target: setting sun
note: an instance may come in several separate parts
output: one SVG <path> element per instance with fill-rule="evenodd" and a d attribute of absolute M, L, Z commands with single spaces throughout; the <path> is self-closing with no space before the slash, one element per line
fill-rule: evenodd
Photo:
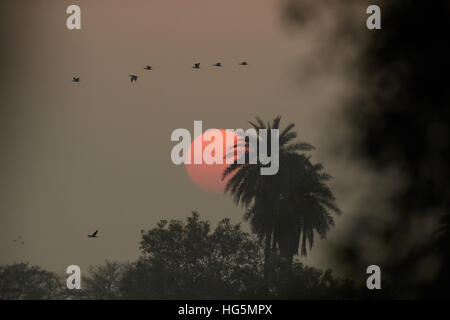
<path fill-rule="evenodd" d="M 214 142 L 214 138 L 210 141 L 205 141 L 205 133 L 213 131 L 213 136 L 217 136 L 220 133 L 223 138 L 222 145 L 223 143 L 223 149 L 222 153 L 224 156 L 231 151 L 238 137 L 234 132 L 224 129 L 211 129 L 206 131 L 201 135 L 194 139 L 185 158 L 191 157 L 191 161 L 185 161 L 185 163 L 192 163 L 184 165 L 191 180 L 199 187 L 207 191 L 218 193 L 223 193 L 229 177 L 222 181 L 222 175 L 224 171 L 229 165 L 225 163 L 219 164 L 214 163 L 212 164 L 207 164 L 207 159 L 203 159 L 204 161 L 200 164 L 194 164 L 194 144 L 198 143 L 202 145 L 202 155 L 207 147 Z"/>

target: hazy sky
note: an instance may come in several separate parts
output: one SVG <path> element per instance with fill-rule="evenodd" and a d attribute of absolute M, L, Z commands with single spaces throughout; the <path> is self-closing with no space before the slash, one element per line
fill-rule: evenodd
<path fill-rule="evenodd" d="M 259 116 L 267 120 L 281 114 L 284 123 L 295 122 L 300 138 L 317 146 L 312 159 L 323 162 L 328 172 L 335 177 L 331 185 L 344 214 L 327 241 L 331 242 L 362 196 L 361 191 L 374 186 L 373 177 L 346 158 L 335 156 L 337 147 L 334 141 L 345 136 L 345 126 L 334 114 L 352 92 L 351 69 L 344 58 L 339 68 L 328 68 L 315 58 L 316 50 L 323 45 L 324 34 L 334 23 L 333 17 L 325 15 L 301 32 L 293 33 L 283 23 L 280 1 L 272 0 L 152 0 L 93 0 L 77 1 L 43 0 L 36 1 L 2 0 L 2 87 L 0 182 L 0 264 L 27 261 L 61 273 L 70 263 L 84 266 L 101 263 L 106 259 L 132 262 L 137 256 L 141 229 L 150 229 L 161 219 L 185 219 L 193 209 L 214 224 L 223 217 L 230 217 L 234 223 L 242 221 L 243 209 L 233 205 L 230 196 L 209 193 L 192 185 L 183 166 L 176 166 L 170 161 L 171 132 L 178 127 L 193 130 L 193 120 L 202 120 L 204 128 L 247 128 L 247 121 Z M 82 31 L 66 30 L 66 6 L 77 3 L 82 8 Z M 310 264 L 328 267 L 320 242 L 306 260 Z M 89 239 L 85 236 L 96 229 L 100 230 L 100 239 Z M 137 83 L 131 84 L 128 77 L 131 72 L 140 75 Z M 351 56 L 351 47 L 346 52 L 329 52 L 333 55 Z M 247 60 L 250 66 L 243 68 L 237 65 L 240 60 Z M 81 84 L 71 83 L 71 77 L 81 76 Z M 24 246 L 13 242 L 20 234 L 24 240 Z M 191 65 L 201 61 L 201 70 L 192 70 Z M 221 68 L 209 67 L 218 60 L 225 65 Z M 155 69 L 149 72 L 142 69 L 147 63 Z"/>

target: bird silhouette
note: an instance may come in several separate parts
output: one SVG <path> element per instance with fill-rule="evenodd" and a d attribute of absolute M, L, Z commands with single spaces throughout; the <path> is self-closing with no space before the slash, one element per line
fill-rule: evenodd
<path fill-rule="evenodd" d="M 132 83 L 133 81 L 136 82 L 138 77 L 137 75 L 129 75 L 129 76 L 131 80 Z"/>
<path fill-rule="evenodd" d="M 218 67 L 221 67 L 222 66 L 221 62 L 217 62 L 217 63 L 212 66 Z"/>
<path fill-rule="evenodd" d="M 97 238 L 98 230 L 95 231 L 95 232 L 89 235 L 88 234 L 88 238 Z"/>
<path fill-rule="evenodd" d="M 249 64 L 245 61 L 242 62 L 238 64 L 244 66 L 246 66 Z"/>
<path fill-rule="evenodd" d="M 193 67 L 191 68 L 198 69 L 200 68 L 200 63 L 195 63 Z"/>
<path fill-rule="evenodd" d="M 152 66 L 147 65 L 144 69 L 147 70 L 152 70 Z"/>
<path fill-rule="evenodd" d="M 80 77 L 73 77 L 72 82 L 80 82 Z"/>

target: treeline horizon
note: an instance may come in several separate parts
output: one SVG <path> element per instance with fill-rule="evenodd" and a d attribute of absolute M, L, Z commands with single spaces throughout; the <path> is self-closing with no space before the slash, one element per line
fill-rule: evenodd
<path fill-rule="evenodd" d="M 140 255 L 136 261 L 124 263 L 106 260 L 103 264 L 92 266 L 86 271 L 82 272 L 81 289 L 68 289 L 66 285 L 68 274 L 58 274 L 24 262 L 0 266 L 0 300 L 30 299 L 34 300 L 53 299 L 92 299 L 96 300 L 133 299 L 318 299 L 356 299 L 363 296 L 365 285 L 357 286 L 353 281 L 335 276 L 331 269 L 323 270 L 305 265 L 295 258 L 289 280 L 284 276 L 282 258 L 278 252 L 272 251 L 269 277 L 265 272 L 264 243 L 255 236 L 242 230 L 240 223 L 232 224 L 229 218 L 223 218 L 213 230 L 208 221 L 202 220 L 196 211 L 184 220 L 162 220 L 152 229 L 141 232 Z"/>

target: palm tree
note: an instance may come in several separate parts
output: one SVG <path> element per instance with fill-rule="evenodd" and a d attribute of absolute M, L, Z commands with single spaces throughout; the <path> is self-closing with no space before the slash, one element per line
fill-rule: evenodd
<path fill-rule="evenodd" d="M 292 268 L 293 256 L 298 254 L 300 249 L 301 256 L 306 256 L 308 245 L 311 251 L 314 241 L 314 234 L 316 233 L 323 239 L 334 224 L 334 220 L 332 214 L 341 214 L 340 209 L 336 206 L 334 196 L 326 183 L 332 177 L 323 172 L 323 166 L 320 164 L 312 165 L 310 160 L 302 155 L 296 155 L 296 163 L 291 164 L 298 169 L 293 177 L 296 181 L 292 183 L 291 192 L 283 199 L 278 220 L 274 232 L 274 241 L 280 250 L 280 254 L 285 260 L 287 271 L 290 275 Z"/>
<path fill-rule="evenodd" d="M 249 147 L 248 141 L 242 139 L 234 145 L 234 149 L 245 148 L 242 157 L 246 158 L 245 164 L 240 164 L 236 161 L 228 167 L 223 174 L 222 179 L 231 176 L 225 188 L 225 192 L 229 192 L 233 195 L 233 199 L 236 205 L 241 204 L 243 207 L 250 208 L 245 216 L 250 222 L 252 229 L 265 243 L 264 256 L 265 254 L 264 275 L 267 281 L 269 270 L 271 251 L 271 244 L 276 227 L 280 220 L 280 205 L 284 195 L 289 194 L 291 188 L 290 183 L 295 175 L 294 171 L 300 168 L 291 165 L 296 155 L 300 156 L 302 152 L 312 150 L 313 146 L 307 143 L 293 141 L 297 136 L 296 132 L 291 130 L 296 126 L 292 123 L 279 133 L 279 172 L 275 175 L 260 175 L 260 169 L 266 166 L 257 159 L 256 164 L 248 164 L 252 153 Z M 271 129 L 280 129 L 280 125 L 281 117 L 278 116 L 270 123 L 265 124 L 260 118 L 256 118 L 257 124 L 249 122 L 257 132 L 257 150 L 259 150 L 261 139 L 259 132 L 260 129 L 267 129 L 267 139 L 271 142 Z M 269 144 L 267 152 L 271 153 L 271 147 Z M 301 156 L 306 159 L 306 155 Z"/>

